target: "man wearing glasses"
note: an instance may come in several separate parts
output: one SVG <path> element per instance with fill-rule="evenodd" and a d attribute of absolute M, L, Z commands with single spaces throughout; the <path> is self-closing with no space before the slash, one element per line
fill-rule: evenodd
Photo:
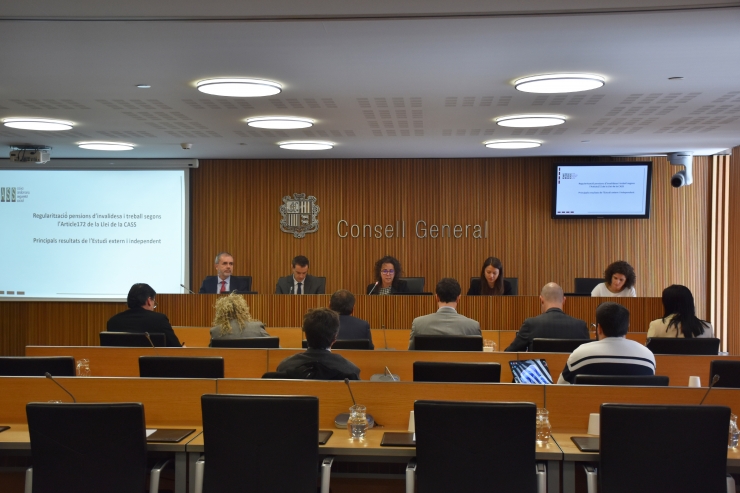
<path fill-rule="evenodd" d="M 166 315 L 154 311 L 157 306 L 155 299 L 156 293 L 147 283 L 137 283 L 132 286 L 127 297 L 128 310 L 112 316 L 107 323 L 107 331 L 113 332 L 154 333 L 161 333 L 165 335 L 166 347 L 178 347 L 182 346 L 171 325 Z"/>

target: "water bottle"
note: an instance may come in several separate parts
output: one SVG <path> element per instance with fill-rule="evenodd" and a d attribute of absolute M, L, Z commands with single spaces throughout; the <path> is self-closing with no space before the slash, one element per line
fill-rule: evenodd
<path fill-rule="evenodd" d="M 366 414 L 366 406 L 360 405 L 354 405 L 349 408 L 350 414 L 347 424 L 349 434 L 351 439 L 356 439 L 360 440 L 364 439 L 368 428 L 368 422 Z"/>
<path fill-rule="evenodd" d="M 737 425 L 737 415 L 731 414 L 729 426 L 728 444 L 728 448 L 734 448 L 738 446 L 738 440 L 740 437 L 740 431 Z"/>
<path fill-rule="evenodd" d="M 536 440 L 538 445 L 544 445 L 548 444 L 551 434 L 551 426 L 549 420 L 549 411 L 544 408 L 538 408 L 536 415 Z"/>

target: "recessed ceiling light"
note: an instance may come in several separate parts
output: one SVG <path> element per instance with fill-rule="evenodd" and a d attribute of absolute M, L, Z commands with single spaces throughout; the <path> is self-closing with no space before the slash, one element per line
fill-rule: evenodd
<path fill-rule="evenodd" d="M 531 76 L 518 79 L 514 83 L 516 89 L 524 92 L 537 93 L 566 93 L 590 90 L 602 87 L 605 83 L 605 77 L 593 74 L 560 73 L 562 74 L 551 74 Z"/>
<path fill-rule="evenodd" d="M 82 142 L 77 145 L 83 149 L 93 150 L 112 151 L 122 151 L 131 150 L 135 147 L 134 144 L 126 143 L 104 142 Z"/>
<path fill-rule="evenodd" d="M 500 117 L 495 119 L 498 125 L 508 127 L 542 127 L 553 126 L 563 124 L 566 120 L 566 116 L 551 114 L 535 114 L 531 115 L 513 115 Z"/>
<path fill-rule="evenodd" d="M 151 88 L 151 85 L 147 84 L 139 84 L 135 86 L 138 88 L 145 89 Z"/>
<path fill-rule="evenodd" d="M 296 150 L 325 150 L 332 149 L 336 144 L 332 142 L 322 141 L 287 141 L 278 143 L 279 147 L 283 149 Z"/>
<path fill-rule="evenodd" d="M 490 141 L 484 142 L 484 145 L 489 148 L 498 149 L 518 149 L 533 148 L 541 146 L 541 142 L 528 140 L 497 140 L 495 141 Z"/>
<path fill-rule="evenodd" d="M 291 129 L 306 128 L 310 127 L 314 124 L 314 120 L 306 118 L 296 117 L 291 117 L 275 116 L 273 117 L 261 117 L 249 118 L 245 120 L 249 126 L 258 128 L 277 129 Z"/>
<path fill-rule="evenodd" d="M 72 122 L 59 120 L 35 118 L 7 118 L 3 120 L 5 126 L 13 128 L 29 130 L 54 131 L 59 131 L 72 129 L 74 124 Z"/>
<path fill-rule="evenodd" d="M 280 93 L 282 90 L 282 85 L 276 82 L 267 80 L 243 78 L 215 78 L 198 81 L 197 86 L 198 90 L 207 94 L 232 97 L 259 97 L 268 96 Z"/>

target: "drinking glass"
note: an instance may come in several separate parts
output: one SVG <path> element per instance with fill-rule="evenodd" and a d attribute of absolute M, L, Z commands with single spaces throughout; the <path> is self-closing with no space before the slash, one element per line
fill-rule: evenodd
<path fill-rule="evenodd" d="M 354 405 L 349 408 L 350 414 L 347 424 L 350 438 L 360 440 L 364 439 L 368 428 L 368 422 L 366 414 L 366 406 L 360 405 Z"/>

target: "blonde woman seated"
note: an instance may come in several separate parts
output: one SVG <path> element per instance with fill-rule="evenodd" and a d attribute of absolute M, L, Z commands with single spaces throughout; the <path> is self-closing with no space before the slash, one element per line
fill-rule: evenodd
<path fill-rule="evenodd" d="M 647 332 L 647 338 L 660 337 L 693 338 L 710 338 L 714 337 L 711 324 L 696 317 L 694 301 L 692 294 L 688 288 L 682 285 L 671 285 L 663 290 L 662 301 L 664 308 L 664 314 L 663 318 L 652 321 Z"/>
<path fill-rule="evenodd" d="M 256 337 L 269 337 L 264 325 L 261 321 L 252 319 L 250 315 L 249 308 L 243 296 L 236 294 L 232 294 L 218 299 L 215 305 L 216 314 L 214 321 L 214 326 L 210 331 L 211 335 L 211 339 L 238 339 Z"/>

